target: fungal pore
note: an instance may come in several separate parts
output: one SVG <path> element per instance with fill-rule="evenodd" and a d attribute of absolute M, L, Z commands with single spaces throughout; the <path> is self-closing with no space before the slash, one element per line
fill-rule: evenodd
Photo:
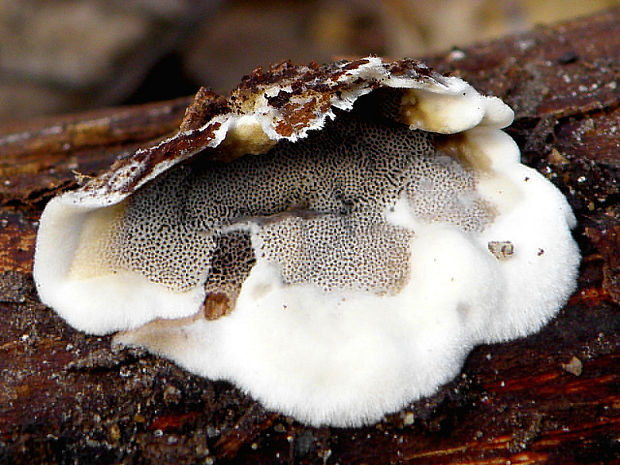
<path fill-rule="evenodd" d="M 285 63 L 248 75 L 227 100 L 201 90 L 176 136 L 117 161 L 109 170 L 77 190 L 51 199 L 41 218 L 33 272 L 40 297 L 71 325 L 90 334 L 116 333 L 116 344 L 142 346 L 200 375 L 232 382 L 267 406 L 311 425 L 359 425 L 379 421 L 382 416 L 434 391 L 456 375 L 471 348 L 478 343 L 503 341 L 533 333 L 557 313 L 575 286 L 579 252 L 569 232 L 576 222 L 563 195 L 539 173 L 521 164 L 518 146 L 501 129 L 512 122 L 513 112 L 497 98 L 482 96 L 460 78 L 440 76 L 414 60 L 389 62 L 373 57 L 308 67 Z"/>

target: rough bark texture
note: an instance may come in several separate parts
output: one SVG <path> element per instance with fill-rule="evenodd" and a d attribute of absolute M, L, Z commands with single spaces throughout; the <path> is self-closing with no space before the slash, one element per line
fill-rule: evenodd
<path fill-rule="evenodd" d="M 0 463 L 149 463 L 452 464 L 549 464 L 620 463 L 620 212 L 618 184 L 620 163 L 620 8 L 599 15 L 498 40 L 426 60 L 438 70 L 462 76 L 481 91 L 501 97 L 516 110 L 516 120 L 509 131 L 522 148 L 524 161 L 540 170 L 567 195 L 580 223 L 575 233 L 583 254 L 578 290 L 556 319 L 535 336 L 505 344 L 477 347 L 469 357 L 460 377 L 430 398 L 416 402 L 374 426 L 358 429 L 309 428 L 266 410 L 225 382 L 212 382 L 187 373 L 167 361 L 136 351 L 111 352 L 108 337 L 88 337 L 73 330 L 37 300 L 30 273 L 38 216 L 46 200 L 59 191 L 74 186 L 81 176 L 95 174 L 116 158 L 169 133 L 179 124 L 189 99 L 45 120 L 0 131 Z"/>

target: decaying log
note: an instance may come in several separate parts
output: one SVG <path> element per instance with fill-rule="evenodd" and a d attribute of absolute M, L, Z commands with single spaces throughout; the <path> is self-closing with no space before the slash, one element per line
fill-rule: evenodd
<path fill-rule="evenodd" d="M 111 161 L 172 132 L 180 122 L 189 99 L 77 115 L 0 128 L 0 463 L 265 463 L 544 464 L 620 463 L 620 212 L 618 183 L 620 166 L 620 9 L 459 50 L 426 60 L 438 70 L 462 76 L 482 92 L 499 96 L 516 110 L 516 120 L 509 131 L 522 148 L 524 161 L 540 170 L 566 194 L 580 222 L 575 234 L 584 256 L 577 291 L 556 319 L 535 336 L 505 344 L 477 347 L 469 357 L 460 377 L 432 397 L 416 402 L 374 426 L 357 429 L 310 428 L 268 411 L 225 382 L 213 382 L 188 374 L 171 363 L 132 349 L 113 354 L 109 337 L 88 337 L 73 330 L 38 301 L 31 278 L 32 253 L 38 218 L 46 199 L 110 165 Z"/>

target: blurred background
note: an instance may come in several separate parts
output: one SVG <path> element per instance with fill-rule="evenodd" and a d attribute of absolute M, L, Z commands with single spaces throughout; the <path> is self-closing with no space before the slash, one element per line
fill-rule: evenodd
<path fill-rule="evenodd" d="M 291 59 L 297 63 L 330 61 L 334 58 L 378 54 L 393 57 L 419 57 L 509 33 L 526 30 L 536 24 L 553 22 L 587 14 L 619 4 L 620 0 L 444 0 L 429 1 L 407 0 L 312 0 L 304 1 L 282 0 L 261 1 L 239 0 L 74 0 L 55 1 L 34 0 L 0 0 L 0 122 L 28 119 L 32 117 L 115 105 L 159 100 L 193 94 L 201 84 L 225 94 L 236 85 L 242 76 L 259 65 L 265 66 L 284 59 Z"/>

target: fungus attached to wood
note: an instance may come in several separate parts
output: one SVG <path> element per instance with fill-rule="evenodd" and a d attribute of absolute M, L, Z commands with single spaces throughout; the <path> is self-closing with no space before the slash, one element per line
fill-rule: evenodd
<path fill-rule="evenodd" d="M 356 425 L 373 422 L 413 400 L 429 394 L 456 375 L 470 349 L 478 343 L 503 341 L 533 333 L 555 315 L 574 288 L 580 253 L 569 232 L 576 222 L 563 195 L 539 173 L 519 163 L 518 146 L 501 129 L 512 122 L 513 112 L 497 98 L 482 96 L 457 77 L 444 77 L 413 60 L 387 62 L 371 57 L 356 61 L 298 67 L 286 63 L 250 74 L 227 100 L 201 91 L 176 136 L 117 161 L 108 172 L 50 201 L 41 218 L 33 272 L 40 297 L 71 325 L 92 335 L 120 331 L 115 343 L 141 346 L 173 360 L 193 373 L 233 382 L 270 408 L 311 424 Z"/>

